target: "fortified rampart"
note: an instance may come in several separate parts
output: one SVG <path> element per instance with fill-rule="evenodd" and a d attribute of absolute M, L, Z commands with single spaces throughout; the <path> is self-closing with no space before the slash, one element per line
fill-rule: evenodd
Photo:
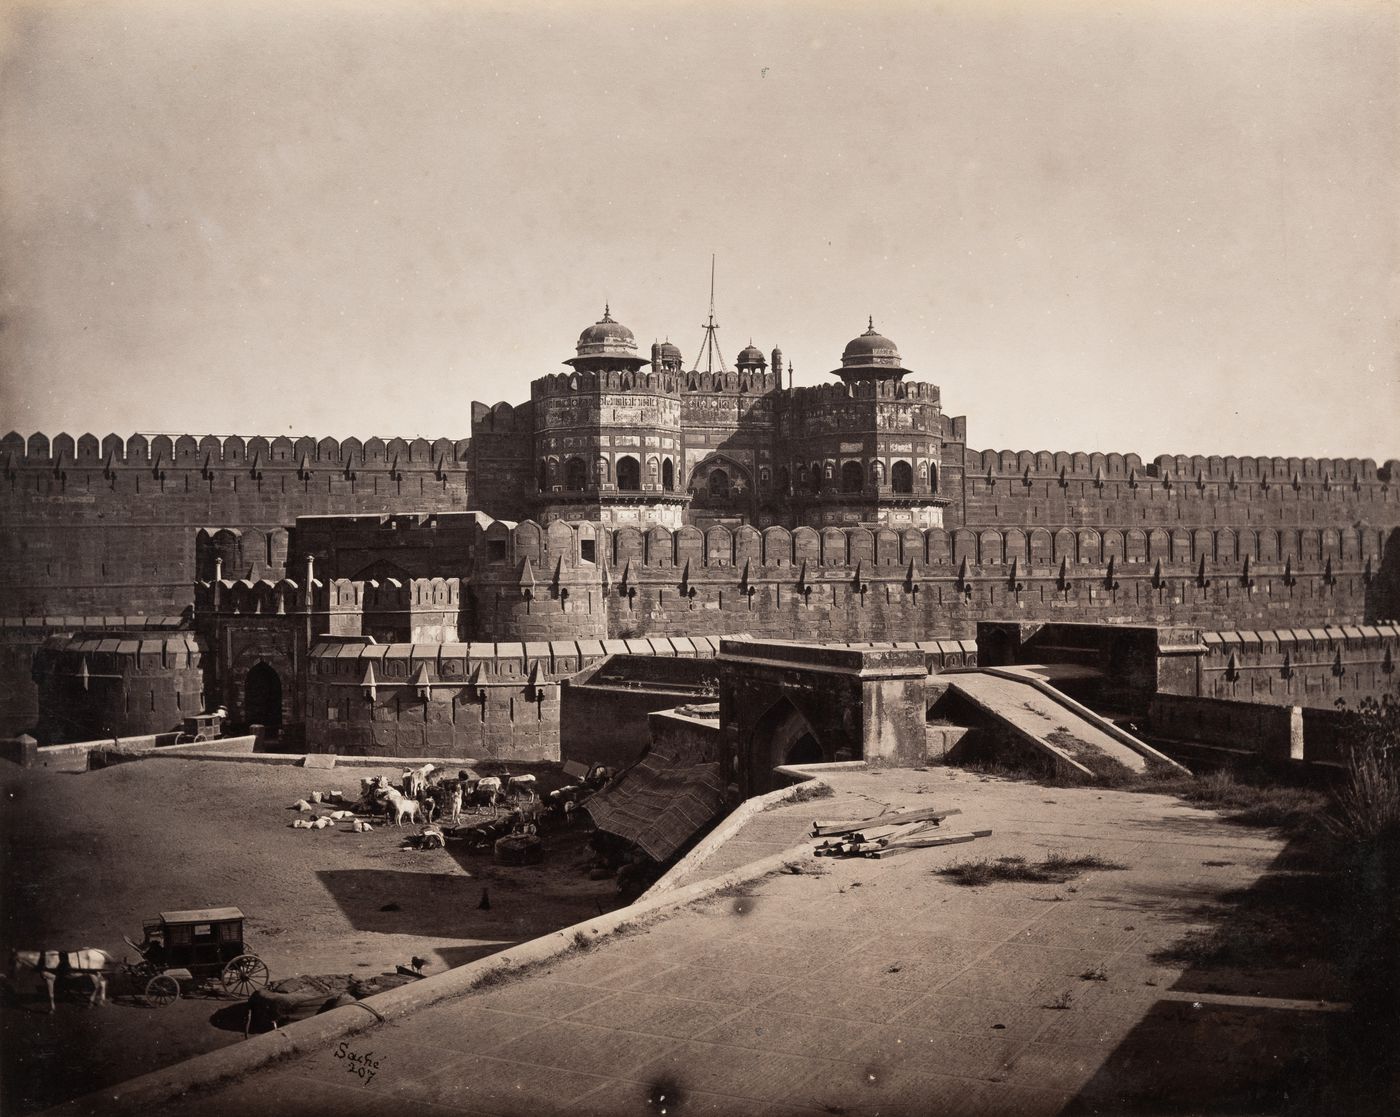
<path fill-rule="evenodd" d="M 1103 526 L 1152 528 L 1365 527 L 1385 531 L 1400 525 L 1400 459 L 1378 465 L 1374 460 L 1162 455 L 1145 464 L 1137 454 L 967 450 L 959 463 L 965 479 L 945 514 L 945 525 L 974 527 Z"/>
<path fill-rule="evenodd" d="M 1197 686 L 1183 689 L 1194 695 L 1275 705 L 1332 708 L 1339 700 L 1355 709 L 1363 698 L 1400 697 L 1396 658 L 1400 655 L 1400 625 L 1384 624 L 1331 626 L 1269 630 L 1233 630 L 1203 633 L 1207 652 L 1199 658 Z"/>
<path fill-rule="evenodd" d="M 142 735 L 178 726 L 184 718 L 205 710 L 203 662 L 204 647 L 194 632 L 135 631 L 123 633 L 103 631 L 49 638 L 33 656 L 33 677 L 41 693 L 44 716 L 37 731 L 43 741 L 66 741 Z"/>
<path fill-rule="evenodd" d="M 349 439 L 133 436 L 129 439 L 32 435 L 27 441 L 13 433 L 0 440 L 0 520 L 6 529 L 0 534 L 0 613 L 19 617 L 82 613 L 177 613 L 192 601 L 196 533 L 201 527 L 229 529 L 226 576 L 259 577 L 282 570 L 286 560 L 286 528 L 300 515 L 338 513 L 384 513 L 406 508 L 439 511 L 468 508 L 467 442 L 390 439 Z"/>
<path fill-rule="evenodd" d="M 1125 621 L 1253 631 L 1390 620 L 1400 603 L 1400 460 L 1174 456 L 967 450 L 963 418 L 911 419 L 930 446 L 928 489 L 941 503 L 945 527 L 655 526 L 509 523 L 468 508 L 520 507 L 537 483 L 529 453 L 534 403 L 474 409 L 473 440 L 162 437 L 0 438 L 0 570 L 0 611 L 6 615 L 7 729 L 27 728 L 36 707 L 28 660 L 42 636 L 83 630 L 92 615 L 174 616 L 190 605 L 195 580 L 235 582 L 303 585 L 307 553 L 316 560 L 312 580 L 376 582 L 370 601 L 384 617 L 402 611 L 393 582 L 428 577 L 457 579 L 456 601 L 408 626 L 448 636 L 454 608 L 458 636 L 503 641 L 715 635 L 743 630 L 766 637 L 865 640 L 966 637 L 983 618 Z M 937 388 L 912 382 L 840 384 L 776 394 L 757 372 L 708 384 L 741 407 L 795 406 L 809 424 L 822 409 L 877 399 L 936 409 Z M 358 600 L 359 633 L 403 634 Z M 680 377 L 682 416 L 703 394 Z M 270 632 L 279 624 L 261 614 L 239 623 Z M 773 489 L 786 451 L 779 438 L 773 452 Z M 699 446 L 721 463 L 729 451 Z M 769 468 L 752 448 L 759 478 Z M 660 390 L 675 377 L 654 374 Z"/>
<path fill-rule="evenodd" d="M 1350 621 L 1365 615 L 1386 541 L 1378 530 L 1318 528 L 1261 529 L 1103 528 L 1007 530 L 863 528 L 751 528 L 586 528 L 587 537 L 568 524 L 488 527 L 496 547 L 478 554 L 470 585 L 473 626 L 495 638 L 556 639 L 584 629 L 617 637 L 741 632 L 798 639 L 816 632 L 832 640 L 922 639 L 970 635 L 978 619 L 1044 619 L 1189 625 L 1205 629 L 1283 627 Z"/>
<path fill-rule="evenodd" d="M 309 745 L 346 754 L 417 756 L 427 755 L 522 760 L 559 759 L 562 680 L 617 654 L 709 659 L 718 653 L 718 640 L 638 642 L 582 640 L 379 645 L 360 639 L 322 640 L 312 647 L 307 685 L 306 737 Z"/>
<path fill-rule="evenodd" d="M 0 517 L 7 528 L 0 540 L 0 613 L 18 618 L 81 613 L 177 613 L 189 603 L 195 578 L 194 543 L 198 529 L 226 530 L 225 574 L 261 578 L 286 566 L 286 527 L 301 516 L 481 509 L 507 515 L 536 480 L 528 446 L 528 406 L 479 408 L 472 440 L 192 437 L 58 437 L 6 435 L 0 442 Z M 1389 533 L 1400 526 L 1400 461 L 1164 455 L 1145 463 L 1138 455 L 1031 451 L 962 451 L 960 420 L 945 422 L 946 453 L 929 487 L 945 498 L 944 527 L 978 532 L 976 563 L 1060 561 L 1054 532 L 1083 529 L 1099 533 L 1102 560 L 1155 561 L 1158 553 L 1180 562 L 1190 534 L 1195 555 L 1202 531 L 1214 533 L 1213 561 L 1319 560 L 1331 542 L 1316 533 L 1331 528 L 1342 537 L 1331 549 L 1361 554 L 1361 539 L 1370 532 L 1376 544 L 1362 555 L 1379 562 Z M 793 400 L 852 399 L 853 394 L 937 389 L 915 383 L 835 385 L 796 389 Z M 473 485 L 472 458 L 493 477 Z M 1086 536 L 1082 561 L 1093 561 L 1093 535 Z M 1168 533 L 1169 546 L 1150 546 L 1152 533 Z"/>

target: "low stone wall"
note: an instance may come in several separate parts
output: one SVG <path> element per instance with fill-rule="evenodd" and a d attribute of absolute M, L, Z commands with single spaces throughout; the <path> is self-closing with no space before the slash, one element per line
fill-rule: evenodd
<path fill-rule="evenodd" d="M 1285 763 L 1293 756 L 1295 731 L 1301 737 L 1301 715 L 1296 707 L 1205 697 L 1160 694 L 1153 697 L 1149 707 L 1149 731 L 1152 736 L 1200 744 L 1260 758 L 1270 762 Z"/>
<path fill-rule="evenodd" d="M 94 753 L 113 754 L 124 756 L 143 756 L 157 750 L 174 754 L 197 754 L 202 751 L 235 752 L 252 752 L 257 741 L 255 736 L 245 736 L 182 744 L 175 744 L 178 734 L 167 733 L 120 738 L 110 738 L 59 745 L 41 746 L 35 750 L 35 762 L 33 766 L 61 771 L 87 771 L 91 766 L 91 758 Z"/>
<path fill-rule="evenodd" d="M 613 656 L 565 683 L 561 692 L 560 737 L 560 760 L 622 768 L 636 762 L 652 739 L 648 720 L 653 713 L 689 704 L 715 701 L 717 669 L 714 659 L 672 658 L 626 654 Z"/>

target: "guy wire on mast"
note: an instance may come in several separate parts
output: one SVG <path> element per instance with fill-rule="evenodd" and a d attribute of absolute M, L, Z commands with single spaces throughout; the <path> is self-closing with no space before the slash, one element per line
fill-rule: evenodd
<path fill-rule="evenodd" d="M 715 320 L 714 307 L 715 272 L 715 255 L 712 253 L 710 300 L 708 322 L 702 326 L 705 335 L 692 372 L 699 372 L 702 356 L 706 365 L 705 372 L 714 372 L 716 360 L 720 372 L 728 371 L 718 344 L 717 333 L 719 326 Z"/>

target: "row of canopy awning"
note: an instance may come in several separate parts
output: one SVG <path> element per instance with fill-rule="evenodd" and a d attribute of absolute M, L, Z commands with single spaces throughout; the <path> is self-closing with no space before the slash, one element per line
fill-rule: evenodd
<path fill-rule="evenodd" d="M 0 617 L 0 630 L 17 631 L 117 629 L 128 630 L 179 629 L 185 625 L 185 617 L 168 615 L 156 616 L 107 615 L 98 616 L 65 615 L 43 615 L 26 617 Z"/>

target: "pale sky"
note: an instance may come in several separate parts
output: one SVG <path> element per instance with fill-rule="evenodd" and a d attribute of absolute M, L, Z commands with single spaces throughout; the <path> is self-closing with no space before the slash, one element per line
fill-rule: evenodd
<path fill-rule="evenodd" d="M 717 315 L 728 360 L 748 341 L 786 351 L 800 385 L 824 382 L 870 313 L 919 377 L 941 385 L 946 412 L 967 415 L 974 448 L 1400 457 L 1400 4 L 1375 0 L 971 3 L 447 2 L 104 0 L 8 0 L 0 17 L 0 425 L 20 430 L 465 437 L 472 401 L 526 400 L 530 379 L 556 371 L 607 301 L 643 347 L 667 335 L 694 361 L 707 308 L 710 254 L 718 256 Z"/>

